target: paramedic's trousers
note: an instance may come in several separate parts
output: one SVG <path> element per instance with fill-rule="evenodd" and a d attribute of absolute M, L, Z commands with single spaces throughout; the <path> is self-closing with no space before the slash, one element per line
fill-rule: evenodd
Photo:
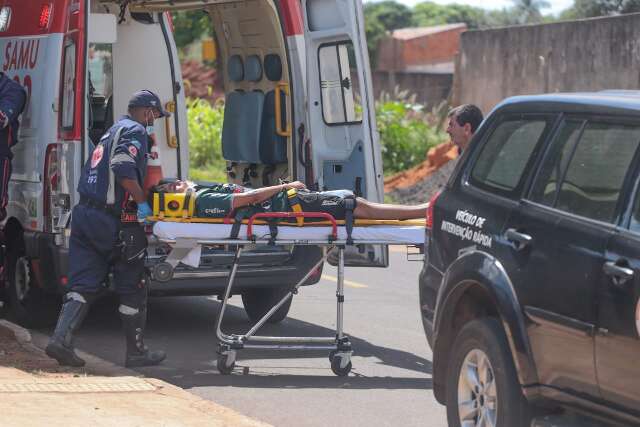
<path fill-rule="evenodd" d="M 119 219 L 114 215 L 102 209 L 80 204 L 74 207 L 72 217 L 69 256 L 69 289 L 84 295 L 94 295 L 100 291 L 112 267 L 115 290 L 119 295 L 121 304 L 134 308 L 143 308 L 146 302 L 146 293 L 144 277 L 144 259 L 138 259 L 132 262 L 126 262 L 120 255 L 119 231 L 121 226 Z"/>
<path fill-rule="evenodd" d="M 11 156 L 0 154 L 0 221 L 4 220 L 6 216 L 6 208 L 8 201 L 8 186 L 12 171 Z"/>

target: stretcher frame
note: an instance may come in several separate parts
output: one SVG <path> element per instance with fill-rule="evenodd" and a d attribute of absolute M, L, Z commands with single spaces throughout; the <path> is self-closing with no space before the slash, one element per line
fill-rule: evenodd
<path fill-rule="evenodd" d="M 219 341 L 217 353 L 217 369 L 222 374 L 230 374 L 234 369 L 238 351 L 245 349 L 289 350 L 330 350 L 329 358 L 332 371 L 339 376 L 346 376 L 352 369 L 351 357 L 353 353 L 351 341 L 344 331 L 344 252 L 347 245 L 379 244 L 388 245 L 403 245 L 408 243 L 391 242 L 382 240 L 361 240 L 351 243 L 346 239 L 338 240 L 338 221 L 328 213 L 318 212 L 277 212 L 275 213 L 258 213 L 249 218 L 247 228 L 247 239 L 158 239 L 165 243 L 182 247 L 177 252 L 171 251 L 166 260 L 174 269 L 193 245 L 209 246 L 218 245 L 228 245 L 236 247 L 232 265 L 216 324 L 216 335 Z M 222 323 L 234 283 L 242 252 L 247 247 L 273 244 L 282 245 L 322 246 L 322 256 L 292 288 L 289 292 L 246 332 L 242 334 L 228 334 L 222 331 Z M 259 329 L 291 298 L 297 293 L 300 287 L 327 259 L 333 248 L 338 250 L 338 257 L 336 291 L 336 320 L 335 335 L 331 337 L 281 337 L 256 335 Z M 253 225 L 265 220 L 270 221 L 296 218 L 309 218 L 322 219 L 324 224 L 331 224 L 331 232 L 326 239 L 313 240 L 297 239 L 279 240 L 273 236 L 269 239 L 258 239 L 253 233 Z"/>

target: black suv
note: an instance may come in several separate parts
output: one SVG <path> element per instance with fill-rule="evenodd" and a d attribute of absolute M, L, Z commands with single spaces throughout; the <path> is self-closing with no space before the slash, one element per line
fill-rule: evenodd
<path fill-rule="evenodd" d="M 433 389 L 438 402 L 446 404 L 449 426 L 529 426 L 531 414 L 540 408 L 571 409 L 624 425 L 640 425 L 640 91 L 607 91 L 603 92 L 512 97 L 500 104 L 483 123 L 468 149 L 460 159 L 446 187 L 435 197 L 427 215 L 427 248 L 424 267 L 420 277 L 420 303 L 425 332 L 433 350 Z"/>

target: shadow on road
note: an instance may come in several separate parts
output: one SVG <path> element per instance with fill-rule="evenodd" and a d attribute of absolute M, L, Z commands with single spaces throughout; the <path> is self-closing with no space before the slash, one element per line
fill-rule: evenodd
<path fill-rule="evenodd" d="M 369 389 L 431 389 L 430 378 L 392 377 L 372 377 L 359 375 L 355 361 L 353 374 L 348 377 L 337 377 L 329 370 L 328 351 L 285 351 L 243 350 L 239 352 L 235 372 L 231 375 L 220 375 L 215 368 L 217 341 L 215 334 L 215 320 L 221 306 L 220 302 L 202 297 L 170 297 L 150 299 L 147 340 L 152 347 L 167 349 L 168 359 L 159 367 L 140 369 L 145 375 L 159 378 L 183 388 L 210 386 L 223 386 L 269 388 L 346 388 Z M 93 307 L 79 334 L 77 342 L 78 347 L 115 363 L 120 363 L 124 352 L 124 340 L 121 335 L 116 301 L 108 300 L 100 302 Z M 354 350 L 354 356 L 377 358 L 384 365 L 427 374 L 431 373 L 432 365 L 430 361 L 410 352 L 382 346 L 354 336 L 350 336 Z M 260 331 L 260 335 L 279 336 L 332 336 L 335 332 L 331 329 L 293 318 L 288 318 L 276 325 L 265 325 Z M 251 367 L 251 360 L 271 360 L 290 359 L 298 357 L 317 357 L 326 359 L 326 370 L 322 369 L 319 375 L 296 375 L 301 366 L 291 367 L 292 374 L 274 374 L 273 370 L 283 371 L 290 367 L 279 363 L 269 366 Z M 228 305 L 222 329 L 228 333 L 243 333 L 252 326 L 243 309 Z M 329 316 L 334 316 L 334 310 L 327 310 Z"/>

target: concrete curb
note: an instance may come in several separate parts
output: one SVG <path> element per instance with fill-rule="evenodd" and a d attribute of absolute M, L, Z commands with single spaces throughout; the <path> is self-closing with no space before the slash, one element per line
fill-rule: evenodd
<path fill-rule="evenodd" d="M 125 368 L 86 352 L 80 350 L 76 350 L 77 354 L 86 361 L 85 369 L 94 375 L 115 376 L 124 376 L 143 377 L 141 373 Z M 21 346 L 26 349 L 39 354 L 44 355 L 44 349 L 48 343 L 49 337 L 44 334 L 37 332 L 32 332 L 18 325 L 4 319 L 0 319 L 0 326 L 13 332 L 16 339 Z"/>
<path fill-rule="evenodd" d="M 212 401 L 206 400 L 179 387 L 159 379 L 146 377 L 140 373 L 117 365 L 88 353 L 76 350 L 77 354 L 87 361 L 84 368 L 92 375 L 103 377 L 136 377 L 154 387 L 156 389 L 152 393 L 163 396 L 173 402 L 178 402 L 179 407 L 184 407 L 191 416 L 191 422 L 184 420 L 179 425 L 209 426 L 268 427 L 267 423 L 254 419 Z M 37 332 L 32 332 L 20 326 L 0 318 L 0 328 L 11 331 L 20 345 L 27 350 L 44 355 L 44 349 L 49 339 L 47 335 Z M 193 411 L 199 412 L 196 423 L 193 418 Z M 65 382 L 56 378 L 57 382 Z"/>

